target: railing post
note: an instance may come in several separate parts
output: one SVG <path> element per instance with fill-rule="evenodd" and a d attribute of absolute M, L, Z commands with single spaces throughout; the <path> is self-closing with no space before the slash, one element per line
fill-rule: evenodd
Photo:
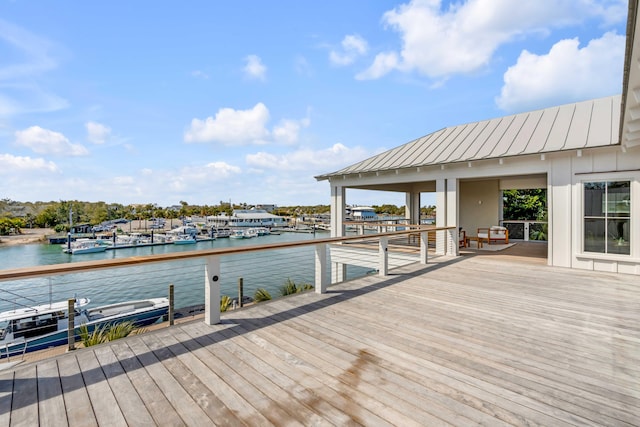
<path fill-rule="evenodd" d="M 243 279 L 241 276 L 238 280 L 238 305 L 241 309 L 243 306 Z"/>
<path fill-rule="evenodd" d="M 388 276 L 388 239 L 385 235 L 384 237 L 380 237 L 379 242 L 379 276 Z"/>
<path fill-rule="evenodd" d="M 218 256 L 210 256 L 206 258 L 205 271 L 205 323 L 209 325 L 220 323 L 220 260 Z"/>
<path fill-rule="evenodd" d="M 75 302 L 76 302 L 75 298 L 68 299 L 68 351 L 72 351 L 75 350 Z"/>
<path fill-rule="evenodd" d="M 529 236 L 530 224 L 528 221 L 524 223 L 524 241 L 528 241 L 529 240 Z"/>
<path fill-rule="evenodd" d="M 428 231 L 421 231 L 420 234 L 420 263 L 423 264 L 427 264 L 428 258 Z"/>
<path fill-rule="evenodd" d="M 327 260 L 327 244 L 316 244 L 315 247 L 315 292 L 319 294 L 325 293 L 327 289 L 327 283 L 328 279 L 327 268 L 328 267 Z"/>
<path fill-rule="evenodd" d="M 170 283 L 169 288 L 169 302 L 168 317 L 169 325 L 172 326 L 174 325 L 174 285 Z"/>

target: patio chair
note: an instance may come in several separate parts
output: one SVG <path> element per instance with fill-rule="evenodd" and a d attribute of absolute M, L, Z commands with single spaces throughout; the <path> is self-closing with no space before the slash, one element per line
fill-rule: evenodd
<path fill-rule="evenodd" d="M 466 232 L 461 227 L 459 230 L 459 247 L 466 247 L 467 243 L 466 236 Z"/>
<path fill-rule="evenodd" d="M 509 233 L 507 227 L 497 226 L 490 226 L 492 227 L 478 228 L 477 233 L 478 240 L 479 242 L 483 241 L 490 245 L 492 241 L 497 242 L 501 242 L 507 244 L 509 243 Z"/>

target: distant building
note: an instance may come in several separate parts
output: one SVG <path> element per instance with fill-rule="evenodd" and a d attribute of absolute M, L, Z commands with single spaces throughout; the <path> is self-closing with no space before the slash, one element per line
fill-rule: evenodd
<path fill-rule="evenodd" d="M 370 207 L 360 206 L 351 207 L 351 215 L 354 220 L 373 220 L 377 219 L 377 215 L 374 208 Z"/>
<path fill-rule="evenodd" d="M 253 209 L 249 210 L 234 210 L 231 216 L 226 215 L 208 216 L 207 219 L 207 225 L 217 227 L 281 227 L 286 225 L 286 219 L 282 217 L 269 213 L 261 209 Z"/>

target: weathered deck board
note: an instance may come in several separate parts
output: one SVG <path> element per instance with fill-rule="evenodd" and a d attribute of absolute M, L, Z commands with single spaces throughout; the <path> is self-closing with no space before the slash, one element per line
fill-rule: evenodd
<path fill-rule="evenodd" d="M 411 265 L 395 270 L 387 277 L 370 276 L 330 288 L 327 294 L 304 293 L 224 314 L 221 325 L 208 326 L 197 320 L 39 362 L 27 363 L 0 371 L 0 425 L 99 425 L 400 425 L 634 426 L 640 418 L 640 288 L 635 277 L 546 267 L 495 257 L 468 256 L 436 260 L 425 266 Z"/>

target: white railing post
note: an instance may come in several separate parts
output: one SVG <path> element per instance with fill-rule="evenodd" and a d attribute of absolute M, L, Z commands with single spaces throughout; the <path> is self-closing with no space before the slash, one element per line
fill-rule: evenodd
<path fill-rule="evenodd" d="M 327 244 L 316 244 L 315 247 L 315 292 L 321 294 L 325 293 L 327 289 L 327 280 L 328 276 L 327 271 Z"/>
<path fill-rule="evenodd" d="M 447 239 L 447 255 L 459 256 L 458 249 L 458 245 L 459 247 L 457 235 L 459 232 L 455 229 L 449 229 L 446 231 Z"/>
<path fill-rule="evenodd" d="M 428 231 L 421 231 L 420 234 L 420 263 L 423 264 L 427 264 L 428 258 Z"/>
<path fill-rule="evenodd" d="M 205 271 L 205 323 L 209 325 L 220 323 L 220 260 L 218 256 L 210 256 L 206 258 Z"/>
<path fill-rule="evenodd" d="M 388 276 L 388 239 L 385 235 L 385 237 L 380 237 L 379 242 L 379 276 Z"/>
<path fill-rule="evenodd" d="M 529 234 L 530 224 L 528 221 L 524 223 L 524 241 L 528 241 L 529 239 Z"/>

